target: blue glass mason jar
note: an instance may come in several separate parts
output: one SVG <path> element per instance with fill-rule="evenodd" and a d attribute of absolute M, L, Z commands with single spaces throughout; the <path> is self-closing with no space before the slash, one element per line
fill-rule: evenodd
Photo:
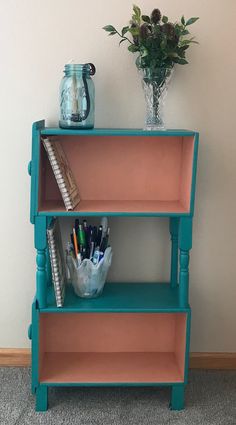
<path fill-rule="evenodd" d="M 90 76 L 95 75 L 95 66 L 90 63 L 85 64 L 66 64 L 64 71 L 65 74 L 60 85 L 60 119 L 59 124 L 61 128 L 68 128 L 89 129 L 94 127 L 95 91 L 94 83 Z"/>

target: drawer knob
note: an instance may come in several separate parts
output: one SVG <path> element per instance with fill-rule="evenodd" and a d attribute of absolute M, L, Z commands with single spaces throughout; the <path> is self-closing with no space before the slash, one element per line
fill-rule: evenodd
<path fill-rule="evenodd" d="M 28 173 L 31 177 L 32 162 L 31 160 L 28 164 Z"/>
<path fill-rule="evenodd" d="M 31 341 L 32 337 L 32 324 L 30 324 L 28 328 L 28 337 Z"/>

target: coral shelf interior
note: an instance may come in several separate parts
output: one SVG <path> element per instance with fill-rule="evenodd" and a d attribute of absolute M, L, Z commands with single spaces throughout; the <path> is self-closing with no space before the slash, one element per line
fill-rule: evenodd
<path fill-rule="evenodd" d="M 40 318 L 40 383 L 56 383 L 146 383 L 172 383 L 183 382 L 184 374 L 186 339 L 186 313 L 135 313 L 131 314 L 125 313 L 41 313 Z"/>
<path fill-rule="evenodd" d="M 64 150 L 78 186 L 81 200 L 74 211 L 83 213 L 90 212 L 133 212 L 188 213 L 190 209 L 193 161 L 194 137 L 190 136 L 183 137 L 177 136 L 154 137 L 134 136 L 83 136 L 57 136 L 51 139 L 59 140 Z M 51 168 L 42 144 L 41 143 L 40 156 L 39 191 L 38 208 L 39 212 L 65 211 L 64 205 Z"/>

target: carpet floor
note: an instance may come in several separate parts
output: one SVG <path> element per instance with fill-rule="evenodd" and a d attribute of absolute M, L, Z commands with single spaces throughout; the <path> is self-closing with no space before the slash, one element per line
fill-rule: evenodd
<path fill-rule="evenodd" d="M 189 382 L 185 393 L 186 406 L 184 411 L 172 411 L 168 409 L 170 394 L 170 389 L 145 387 L 133 388 L 90 388 L 49 388 L 49 411 L 42 413 L 35 413 L 35 400 L 30 391 L 30 370 L 26 368 L 0 368 L 0 425 L 7 425 L 63 425 L 155 425 L 236 425 L 236 371 L 190 371 Z"/>

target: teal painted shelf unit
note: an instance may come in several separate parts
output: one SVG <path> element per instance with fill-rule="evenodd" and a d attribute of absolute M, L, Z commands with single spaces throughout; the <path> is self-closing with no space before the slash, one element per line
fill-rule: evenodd
<path fill-rule="evenodd" d="M 198 132 L 184 130 L 150 131 L 127 129 L 100 129 L 76 131 L 45 127 L 45 121 L 39 121 L 33 124 L 32 139 L 32 156 L 28 170 L 31 177 L 31 207 L 30 218 L 34 228 L 36 256 L 36 293 L 32 306 L 32 322 L 29 328 L 29 336 L 32 346 L 32 391 L 36 396 L 36 411 L 45 411 L 48 407 L 48 388 L 55 386 L 167 386 L 171 388 L 170 409 L 179 410 L 184 407 L 184 390 L 188 377 L 191 308 L 188 301 L 189 273 L 189 252 L 192 246 L 192 235 L 198 144 Z M 76 296 L 71 288 L 67 287 L 64 306 L 57 309 L 52 285 L 46 231 L 52 217 L 105 216 L 133 217 L 169 217 L 171 270 L 169 282 L 163 283 L 106 283 L 103 295 L 96 299 L 82 299 Z M 81 200 L 76 209 L 70 212 L 66 212 L 41 140 L 45 136 L 54 136 L 60 140 L 79 188 Z M 99 175 L 101 179 L 95 179 L 93 175 Z"/>

